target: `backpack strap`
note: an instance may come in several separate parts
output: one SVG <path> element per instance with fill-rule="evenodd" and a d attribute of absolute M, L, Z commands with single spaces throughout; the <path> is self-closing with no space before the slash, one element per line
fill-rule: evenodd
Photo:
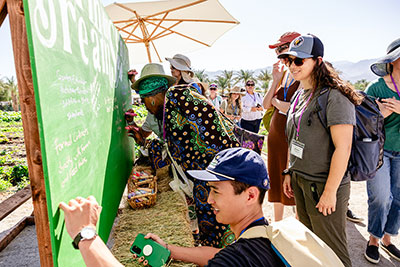
<path fill-rule="evenodd" d="M 321 123 L 328 132 L 329 133 L 330 133 L 327 125 L 327 118 L 326 113 L 328 101 L 330 93 L 331 90 L 328 88 L 324 88 L 319 92 L 319 96 L 317 98 L 317 109 L 316 111 L 319 119 Z"/>
<path fill-rule="evenodd" d="M 239 236 L 238 240 L 242 238 L 248 239 L 255 238 L 266 238 L 270 240 L 270 241 L 272 240 L 268 237 L 267 228 L 268 230 L 268 225 L 258 225 L 260 226 L 255 226 L 248 229 L 243 233 Z M 286 267 L 290 267 L 291 266 L 286 260 L 283 256 L 278 250 L 271 242 L 271 247 L 273 250 L 285 265 Z"/>
<path fill-rule="evenodd" d="M 243 233 L 239 236 L 238 240 L 242 238 L 247 238 L 245 239 L 254 238 L 268 238 L 267 233 L 267 225 L 258 225 L 260 226 L 255 226 L 248 229 Z"/>

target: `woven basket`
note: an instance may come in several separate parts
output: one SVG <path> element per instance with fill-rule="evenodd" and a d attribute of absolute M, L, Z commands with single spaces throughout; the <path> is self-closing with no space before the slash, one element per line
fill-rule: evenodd
<path fill-rule="evenodd" d="M 128 202 L 133 209 L 144 208 L 150 207 L 154 205 L 156 201 L 157 191 L 157 177 L 152 174 L 153 172 L 151 167 L 145 167 L 137 166 L 133 168 L 133 169 L 128 181 Z"/>

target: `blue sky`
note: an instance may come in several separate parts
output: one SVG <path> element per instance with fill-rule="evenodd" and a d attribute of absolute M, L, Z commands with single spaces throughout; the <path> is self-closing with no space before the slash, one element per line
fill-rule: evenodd
<path fill-rule="evenodd" d="M 332 61 L 346 60 L 356 62 L 365 59 L 376 58 L 384 55 L 387 47 L 390 42 L 400 37 L 400 29 L 398 19 L 398 12 L 400 8 L 400 0 L 304 0 L 300 1 L 290 0 L 281 1 L 231 0 L 220 0 L 226 9 L 241 23 L 223 36 L 210 48 L 206 48 L 187 54 L 190 58 L 194 68 L 212 71 L 220 69 L 250 69 L 261 68 L 272 65 L 276 60 L 275 52 L 268 48 L 267 44 L 274 43 L 283 32 L 290 31 L 297 31 L 303 34 L 312 33 L 318 36 L 325 45 L 325 59 Z M 0 27 L 0 77 L 15 75 L 8 20 Z M 116 0 L 102 0 L 104 5 L 112 4 Z M 123 0 L 119 2 L 133 2 Z M 138 68 L 142 66 L 130 66 Z"/>

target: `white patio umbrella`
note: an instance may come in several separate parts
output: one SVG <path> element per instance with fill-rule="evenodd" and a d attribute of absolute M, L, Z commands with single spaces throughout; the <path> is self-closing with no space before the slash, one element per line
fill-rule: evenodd
<path fill-rule="evenodd" d="M 217 0 L 167 0 L 165 1 L 125 3 L 116 3 L 106 6 L 106 10 L 128 47 L 131 64 L 141 64 L 154 61 L 162 62 L 165 57 L 171 57 L 175 54 L 189 52 L 206 46 L 210 46 L 221 36 L 240 22 L 233 18 Z"/>

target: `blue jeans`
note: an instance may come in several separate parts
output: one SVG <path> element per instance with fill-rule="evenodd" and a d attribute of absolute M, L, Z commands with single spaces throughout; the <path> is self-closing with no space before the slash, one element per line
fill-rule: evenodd
<path fill-rule="evenodd" d="M 368 232 L 373 236 L 377 238 L 382 238 L 384 234 L 387 234 L 393 236 L 397 235 L 400 227 L 400 152 L 386 151 L 385 149 L 384 154 L 384 162 L 382 167 L 377 171 L 376 176 L 372 179 L 367 181 L 368 205 Z"/>

